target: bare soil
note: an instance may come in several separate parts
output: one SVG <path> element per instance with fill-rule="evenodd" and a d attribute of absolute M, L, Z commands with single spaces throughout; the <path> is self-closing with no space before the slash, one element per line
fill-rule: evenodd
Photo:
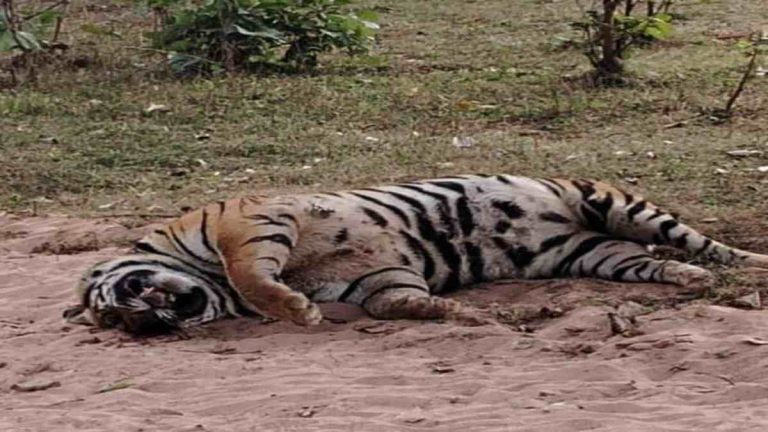
<path fill-rule="evenodd" d="M 0 430 L 15 431 L 315 431 L 584 431 L 764 431 L 768 425 L 768 313 L 713 305 L 703 300 L 681 303 L 676 287 L 648 284 L 622 284 L 588 280 L 516 281 L 487 285 L 459 293 L 457 297 L 491 319 L 481 326 L 455 322 L 373 321 L 351 306 L 332 304 L 322 306 L 328 319 L 314 329 L 248 319 L 226 320 L 176 335 L 138 339 L 119 332 L 68 325 L 61 318 L 62 309 L 74 302 L 72 288 L 85 267 L 124 252 L 124 246 L 149 228 L 129 228 L 116 222 L 58 218 L 20 218 L 0 216 L 0 407 Z M 608 315 L 632 301 L 645 306 L 631 332 L 614 335 Z"/>

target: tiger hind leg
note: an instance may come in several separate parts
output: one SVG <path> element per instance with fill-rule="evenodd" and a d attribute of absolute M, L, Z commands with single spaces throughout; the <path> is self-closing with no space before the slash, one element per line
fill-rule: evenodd
<path fill-rule="evenodd" d="M 461 309 L 460 303 L 449 299 L 431 296 L 429 288 L 423 276 L 417 272 L 407 267 L 384 267 L 363 275 L 350 283 L 338 300 L 361 306 L 367 313 L 376 318 L 385 319 L 434 319 L 447 318 L 458 313 Z"/>
<path fill-rule="evenodd" d="M 727 265 L 740 266 L 751 266 L 768 268 L 768 255 L 755 253 L 738 249 L 713 240 L 677 220 L 676 216 L 662 210 L 651 202 L 605 183 L 582 180 L 573 182 L 551 181 L 549 183 L 560 187 L 554 189 L 579 217 L 580 221 L 591 230 L 605 233 L 650 244 L 671 246 L 688 252 L 695 256 Z M 572 184 L 573 190 L 564 186 Z"/>
<path fill-rule="evenodd" d="M 586 232 L 575 236 L 565 245 L 560 255 L 555 257 L 555 265 L 552 269 L 552 276 L 593 277 L 610 280 L 630 282 L 653 282 L 673 284 L 697 290 L 710 288 L 715 282 L 714 275 L 709 271 L 700 267 L 672 260 L 659 260 L 654 258 L 643 245 L 619 238 Z"/>

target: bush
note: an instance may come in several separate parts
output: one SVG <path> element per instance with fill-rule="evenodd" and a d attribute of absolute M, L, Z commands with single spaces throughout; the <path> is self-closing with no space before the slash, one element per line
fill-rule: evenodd
<path fill-rule="evenodd" d="M 60 31 L 64 10 L 68 4 L 68 0 L 58 0 L 36 10 L 29 10 L 28 7 L 18 10 L 13 0 L 0 0 L 0 55 L 6 53 L 11 56 L 11 60 L 8 64 L 7 69 L 11 74 L 14 85 L 19 83 L 17 75 L 20 69 L 26 69 L 28 75 L 34 80 L 35 68 L 34 57 L 58 49 L 62 50 L 67 48 L 66 45 L 57 42 Z"/>
<path fill-rule="evenodd" d="M 624 72 L 623 61 L 627 56 L 631 47 L 649 44 L 657 40 L 664 39 L 671 33 L 672 27 L 671 22 L 673 18 L 668 12 L 672 1 L 663 1 L 657 6 L 655 1 L 648 1 L 645 14 L 633 15 L 639 0 L 604 0 L 600 2 L 592 2 L 592 6 L 584 11 L 582 19 L 571 25 L 582 31 L 584 38 L 584 52 L 600 78 L 614 78 Z"/>
<path fill-rule="evenodd" d="M 160 29 L 150 35 L 154 48 L 170 51 L 170 64 L 175 73 L 183 75 L 215 72 L 223 69 L 229 71 L 275 68 L 281 70 L 307 70 L 317 66 L 317 54 L 337 48 L 352 54 L 367 53 L 377 27 L 375 13 L 368 11 L 355 12 L 347 8 L 353 0 L 207 0 L 201 5 L 186 3 L 179 5 L 178 0 L 148 0 L 149 5 L 159 12 L 161 23 Z"/>

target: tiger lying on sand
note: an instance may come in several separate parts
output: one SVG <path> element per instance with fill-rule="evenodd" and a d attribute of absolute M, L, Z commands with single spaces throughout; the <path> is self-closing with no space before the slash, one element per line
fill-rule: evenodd
<path fill-rule="evenodd" d="M 374 318 L 444 319 L 460 312 L 461 306 L 455 301 L 435 296 L 478 282 L 510 278 L 593 277 L 620 281 L 668 283 L 691 287 L 705 287 L 714 280 L 710 271 L 678 261 L 655 259 L 648 251 L 647 244 L 670 245 L 720 263 L 768 267 L 768 256 L 735 249 L 709 239 L 643 199 L 601 182 L 582 180 L 541 179 L 509 176 L 466 175 L 340 192 L 281 196 L 272 198 L 246 197 L 212 204 L 177 219 L 136 243 L 134 254 L 98 264 L 85 274 L 76 290 L 81 304 L 64 312 L 72 322 L 86 322 L 136 333 L 158 332 L 200 324 L 223 317 L 263 314 L 305 325 L 317 324 L 323 318 L 315 302 L 346 302 L 360 306 Z"/>

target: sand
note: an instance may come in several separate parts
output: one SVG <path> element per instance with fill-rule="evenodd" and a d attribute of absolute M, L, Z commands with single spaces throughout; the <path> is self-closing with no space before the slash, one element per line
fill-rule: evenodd
<path fill-rule="evenodd" d="M 322 306 L 329 319 L 311 330 L 286 323 L 245 319 L 221 321 L 178 335 L 139 339 L 114 331 L 69 325 L 60 318 L 63 309 L 74 302 L 72 287 L 82 271 L 94 262 L 123 253 L 128 242 L 140 236 L 145 228 L 129 229 L 114 222 L 56 218 L 20 218 L 0 216 L 0 431 L 362 431 L 762 431 L 768 430 L 768 325 L 768 312 L 743 310 L 699 303 L 675 304 L 676 288 L 651 284 L 637 285 L 584 280 L 497 283 L 459 293 L 456 297 L 494 319 L 485 325 L 451 322 L 373 321 L 353 307 L 342 305 Z M 637 317 L 638 330 L 629 336 L 613 335 L 607 314 L 630 299 L 655 305 L 655 311 Z M 536 318 L 544 316 L 521 325 L 520 317 Z"/>

